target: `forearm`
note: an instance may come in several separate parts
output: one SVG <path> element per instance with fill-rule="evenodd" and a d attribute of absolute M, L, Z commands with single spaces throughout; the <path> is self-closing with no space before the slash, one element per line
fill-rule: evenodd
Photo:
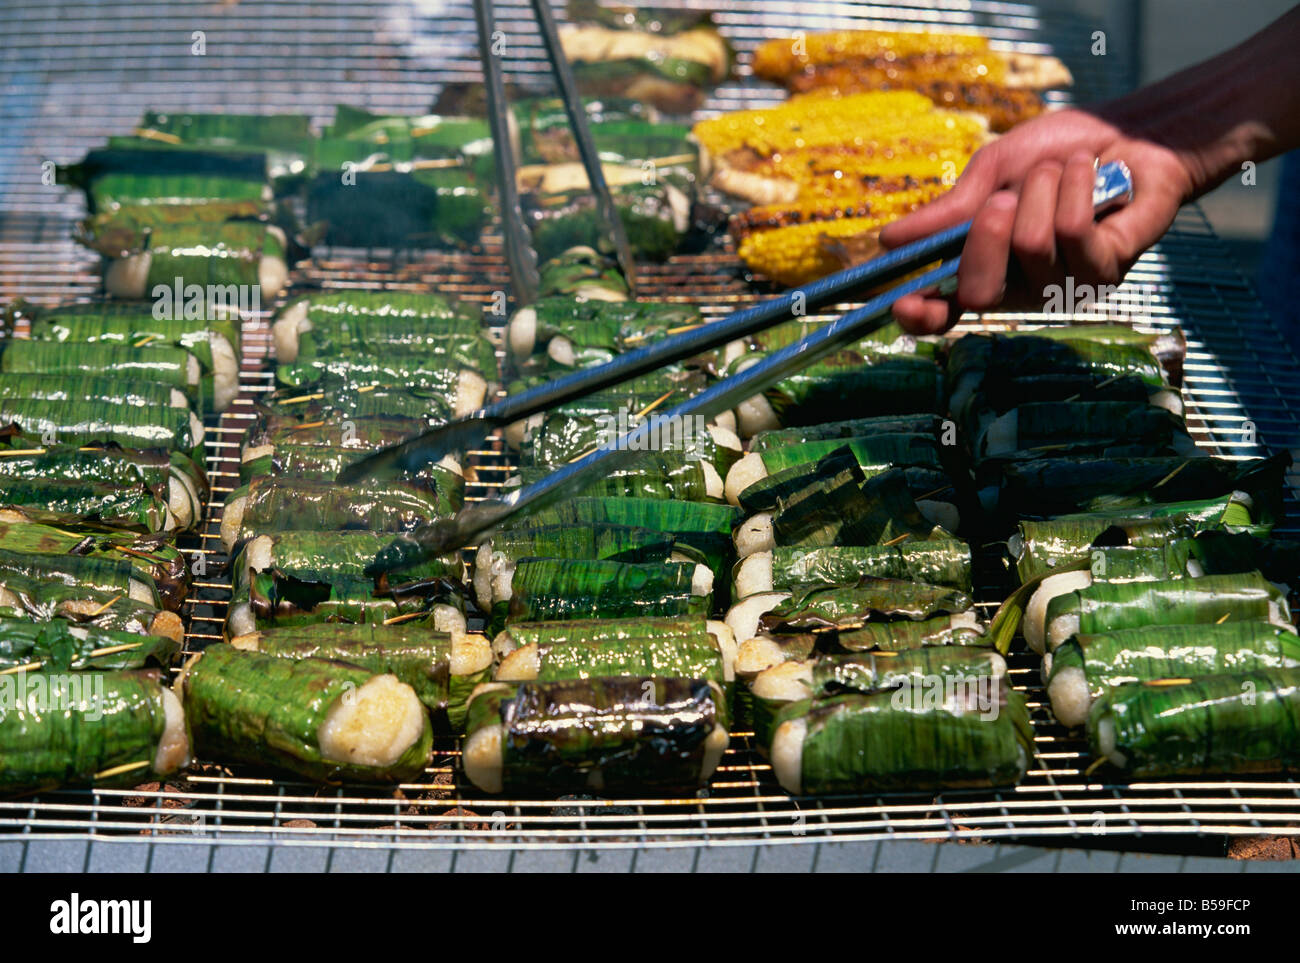
<path fill-rule="evenodd" d="M 1200 196 L 1240 171 L 1244 162 L 1261 162 L 1300 145 L 1300 6 L 1252 37 L 1216 57 L 1098 108 L 1098 113 L 1130 134 L 1149 138 L 1178 152 L 1186 163 L 1195 185 L 1192 197 Z"/>

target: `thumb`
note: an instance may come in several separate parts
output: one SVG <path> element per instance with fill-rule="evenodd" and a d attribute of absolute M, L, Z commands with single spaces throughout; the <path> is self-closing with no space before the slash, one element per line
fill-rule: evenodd
<path fill-rule="evenodd" d="M 991 148 L 985 148 L 975 154 L 952 189 L 916 211 L 883 227 L 880 232 L 879 241 L 884 248 L 894 248 L 928 236 L 938 231 L 971 219 L 980 209 L 989 196 L 999 187 L 998 165 Z"/>

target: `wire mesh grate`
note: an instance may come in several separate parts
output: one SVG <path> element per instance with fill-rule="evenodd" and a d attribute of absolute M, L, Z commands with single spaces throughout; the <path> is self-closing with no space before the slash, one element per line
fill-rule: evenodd
<path fill-rule="evenodd" d="M 1033 659 L 1011 657 L 1010 680 L 1030 698 L 1036 754 L 1024 783 L 1005 790 L 793 799 L 780 789 L 746 733 L 737 733 L 711 784 L 697 793 L 637 798 L 502 798 L 483 795 L 457 776 L 457 742 L 438 742 L 432 763 L 419 780 L 395 787 L 322 787 L 270 774 L 201 763 L 177 780 L 120 790 L 46 792 L 29 798 L 0 800 L 0 835 L 87 834 L 276 844 L 464 848 L 725 846 L 867 839 L 993 839 L 1104 835 L 1300 833 L 1300 782 L 1277 778 L 1112 784 L 1089 778 L 1087 746 L 1052 721 Z M 130 128 L 144 109 L 300 110 L 323 122 L 337 101 L 400 112 L 426 111 L 443 83 L 479 79 L 470 9 L 466 3 L 245 3 L 228 9 L 188 3 L 36 4 L 0 3 L 0 28 L 10 40 L 0 58 L 5 83 L 0 95 L 0 301 L 22 296 L 40 303 L 95 296 L 100 288 L 97 261 L 68 238 L 82 207 L 77 196 L 40 183 L 41 160 L 70 161 L 111 134 Z M 1300 446 L 1300 423 L 1286 392 L 1300 370 L 1199 213 L 1190 209 L 1165 241 L 1137 264 L 1127 284 L 1149 307 L 1143 325 L 1183 328 L 1188 340 L 1186 392 L 1191 430 L 1198 443 L 1232 457 Z M 823 3 L 810 13 L 746 0 L 711 6 L 740 54 L 739 78 L 717 89 L 705 112 L 774 102 L 779 92 L 748 77 L 748 53 L 758 41 L 799 29 L 901 24 L 974 27 L 1017 49 L 1057 52 L 1074 69 L 1081 100 L 1123 89 L 1130 79 L 1121 67 L 1091 68 L 1086 53 L 1087 26 L 1021 4 L 943 0 L 923 6 Z M 266 316 L 245 324 L 241 395 L 210 431 L 208 466 L 214 494 L 203 533 L 181 546 L 205 567 L 184 607 L 187 654 L 219 640 L 230 589 L 218 533 L 222 500 L 238 483 L 239 439 L 252 416 L 252 400 L 272 387 Z M 297 288 L 356 287 L 444 291 L 488 307 L 510 286 L 498 239 L 490 237 L 470 253 L 320 250 L 294 274 Z M 721 315 L 760 295 L 730 247 L 640 268 L 643 297 L 701 303 L 707 315 Z M 511 36 L 511 79 L 542 72 L 538 41 L 522 29 L 526 0 L 499 4 L 499 19 Z M 469 499 L 489 497 L 511 470 L 498 438 L 470 456 Z M 1042 315 L 993 314 L 961 324 L 959 331 L 1049 322 Z M 209 49 L 203 60 L 189 54 L 191 31 L 204 29 Z M 984 614 L 997 603 L 985 593 Z"/>

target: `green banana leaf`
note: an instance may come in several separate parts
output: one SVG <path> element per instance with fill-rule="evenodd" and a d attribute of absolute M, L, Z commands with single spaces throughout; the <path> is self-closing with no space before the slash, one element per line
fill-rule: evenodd
<path fill-rule="evenodd" d="M 246 496 L 239 540 L 258 534 L 296 530 L 359 530 L 371 532 L 404 532 L 432 519 L 454 515 L 456 509 L 442 496 L 405 483 L 389 482 L 385 488 L 377 491 L 368 486 L 339 486 L 326 480 L 266 477 L 232 492 L 227 501 Z"/>
<path fill-rule="evenodd" d="M 592 644 L 607 642 L 611 643 L 642 639 L 691 639 L 708 636 L 707 620 L 704 614 L 663 617 L 639 617 L 537 621 L 511 621 L 494 640 L 494 647 L 508 651 L 534 643 L 540 647 L 553 647 L 573 642 Z"/>
<path fill-rule="evenodd" d="M 1290 620 L 1290 611 L 1283 593 L 1257 573 L 1212 575 L 1200 578 L 1133 582 L 1095 582 L 1087 588 L 1056 597 L 1049 602 L 1047 609 L 1048 625 L 1064 615 L 1078 616 L 1077 634 L 1089 635 L 1151 625 L 1217 624 L 1222 622 Z"/>
<path fill-rule="evenodd" d="M 241 463 L 240 472 L 241 484 L 247 485 L 258 479 L 273 477 L 277 478 L 328 481 L 334 480 L 343 469 L 364 455 L 364 451 L 354 448 L 302 445 L 276 445 L 270 452 Z M 465 479 L 462 475 L 438 465 L 427 465 L 408 479 L 408 483 L 418 489 L 433 493 L 453 511 L 459 511 L 464 502 Z"/>
<path fill-rule="evenodd" d="M 465 713 L 469 695 L 474 687 L 488 678 L 490 667 L 465 676 L 451 675 L 451 637 L 446 634 L 397 626 L 354 625 L 339 623 L 322 623 L 276 628 L 259 632 L 256 637 L 256 651 L 278 658 L 297 660 L 308 658 L 344 662 L 374 673 L 390 673 L 412 687 L 443 728 L 456 732 L 463 731 Z"/>
<path fill-rule="evenodd" d="M 943 381 L 941 369 L 931 359 L 905 356 L 874 360 L 859 352 L 846 350 L 835 353 L 801 370 L 763 393 L 783 427 L 813 424 L 837 419 L 882 415 L 940 411 L 942 407 Z M 741 361 L 755 357 L 749 353 Z"/>
<path fill-rule="evenodd" d="M 1227 622 L 1222 624 L 1154 625 L 1096 634 L 1079 635 L 1053 651 L 1049 683 L 1073 669 L 1083 671 L 1089 693 L 1094 699 L 1114 686 L 1160 679 L 1236 673 L 1248 671 L 1300 667 L 1300 641 L 1294 632 L 1265 623 L 1249 622 Z"/>
<path fill-rule="evenodd" d="M 0 697 L 7 706 L 24 705 L 24 711 L 0 712 L 0 794 L 85 785 L 103 788 L 134 785 L 170 774 L 153 769 L 166 724 L 163 687 L 157 679 L 140 672 L 74 673 L 71 677 L 57 670 L 0 676 Z"/>
<path fill-rule="evenodd" d="M 993 686 L 979 680 L 964 680 L 948 687 L 956 690 L 954 698 L 927 698 L 928 688 L 916 686 L 865 694 L 850 694 L 797 702 L 781 710 L 774 721 L 774 731 L 787 721 L 803 720 L 807 727 L 802 743 L 799 791 L 806 795 L 876 791 L 930 792 L 948 789 L 1013 785 L 1023 777 L 1033 753 L 1032 734 L 1023 696 L 1004 684 Z"/>
<path fill-rule="evenodd" d="M 517 564 L 511 584 L 512 595 L 508 603 L 494 604 L 492 615 L 492 629 L 497 632 L 509 621 L 542 621 L 556 619 L 650 617 L 695 614 L 709 611 L 712 597 L 693 594 L 692 583 L 695 567 L 693 563 L 632 564 L 606 560 L 544 559 L 525 559 Z"/>
<path fill-rule="evenodd" d="M 970 595 L 972 588 L 970 547 L 962 541 L 951 539 L 875 546 L 779 547 L 772 552 L 773 590 L 783 590 L 802 583 L 836 585 L 851 584 L 866 576 L 905 580 L 953 588 Z"/>
<path fill-rule="evenodd" d="M 611 471 L 582 490 L 581 495 L 594 498 L 615 497 L 657 498 L 691 502 L 716 502 L 722 499 L 710 495 L 707 489 L 708 479 L 702 462 L 693 451 L 647 451 L 629 465 Z M 533 484 L 550 474 L 551 468 L 525 466 L 520 469 L 519 477 L 523 485 Z"/>
<path fill-rule="evenodd" d="M 152 580 L 158 589 L 164 607 L 177 612 L 191 582 L 189 563 L 183 554 L 161 536 L 149 537 L 118 531 L 84 531 L 70 530 L 26 520 L 6 518 L 0 521 L 0 547 L 9 552 L 55 556 L 74 556 L 127 561 L 140 574 Z"/>
<path fill-rule="evenodd" d="M 115 406 L 164 407 L 173 405 L 176 389 L 164 382 L 118 379 L 109 374 L 90 376 L 80 372 L 69 374 L 41 374 L 24 372 L 12 374 L 0 374 L 0 400 L 27 399 L 56 402 L 70 402 L 79 404 L 98 403 Z"/>
<path fill-rule="evenodd" d="M 990 647 L 990 640 L 977 629 L 967 626 L 954 626 L 951 617 L 941 616 L 928 619 L 868 623 L 860 627 L 828 634 L 833 651 L 858 652 L 874 651 L 903 651 L 934 646 L 959 646 Z"/>
<path fill-rule="evenodd" d="M 168 669 L 181 647 L 172 639 L 119 632 L 60 621 L 38 623 L 17 619 L 0 619 L 0 669 L 34 671 L 30 666 L 40 662 L 40 669 L 48 672 L 90 670 L 100 671 L 137 669 L 149 666 Z"/>
<path fill-rule="evenodd" d="M 939 436 L 944 421 L 936 414 L 901 414 L 833 421 L 810 426 L 767 430 L 758 433 L 750 440 L 750 451 L 766 453 L 792 446 L 837 439 L 844 441 L 854 438 L 864 438 L 893 434 Z"/>
<path fill-rule="evenodd" d="M 1088 721 L 1088 737 L 1094 755 L 1107 758 L 1130 778 L 1143 779 L 1290 771 L 1300 768 L 1300 669 L 1263 670 L 1121 686 L 1106 691 L 1092 706 Z"/>
<path fill-rule="evenodd" d="M 386 782 L 410 779 L 420 774 L 431 757 L 432 728 L 426 715 L 421 733 L 390 766 L 374 766 L 323 757 L 318 734 L 332 706 L 366 684 L 376 673 L 341 662 L 318 659 L 283 659 L 218 644 L 209 646 L 187 672 L 185 683 L 186 716 L 196 755 L 225 761 L 275 767 L 318 781 Z"/>

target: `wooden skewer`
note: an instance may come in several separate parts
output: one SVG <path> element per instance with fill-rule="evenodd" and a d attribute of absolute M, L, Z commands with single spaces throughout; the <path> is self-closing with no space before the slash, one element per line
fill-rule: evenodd
<path fill-rule="evenodd" d="M 134 131 L 134 135 L 142 138 L 155 140 L 166 143 L 177 145 L 182 143 L 181 138 L 179 136 L 147 128 L 138 128 Z"/>
<path fill-rule="evenodd" d="M 397 624 L 427 615 L 429 613 L 422 611 L 416 611 L 395 616 L 385 619 L 381 624 L 386 625 Z"/>
<path fill-rule="evenodd" d="M 99 616 L 110 608 L 124 596 L 119 594 L 107 602 L 91 613 L 90 617 L 93 618 Z"/>
<path fill-rule="evenodd" d="M 81 657 L 75 661 L 81 662 L 87 659 L 108 655 L 137 648 L 141 646 L 144 642 L 126 643 L 93 650 L 85 656 Z M 0 675 L 13 674 L 23 671 L 38 671 L 45 665 L 42 659 L 33 662 L 0 670 Z"/>
<path fill-rule="evenodd" d="M 92 781 L 95 781 L 108 778 L 150 766 L 149 760 L 141 760 L 136 762 L 124 764 L 107 769 L 92 776 Z"/>
<path fill-rule="evenodd" d="M 1153 486 L 1153 488 L 1158 488 L 1164 485 L 1171 480 L 1188 465 L 1188 461 L 1182 461 L 1179 465 Z"/>

